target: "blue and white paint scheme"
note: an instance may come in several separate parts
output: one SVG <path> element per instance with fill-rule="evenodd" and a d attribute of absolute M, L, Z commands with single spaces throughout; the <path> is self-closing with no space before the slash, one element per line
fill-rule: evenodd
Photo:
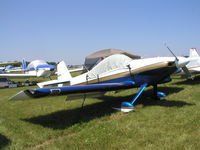
<path fill-rule="evenodd" d="M 51 76 L 52 72 L 53 71 L 55 70 L 55 66 L 54 65 L 50 65 L 48 64 L 43 60 L 35 60 L 29 63 L 27 67 L 25 60 L 24 62 L 24 59 L 22 62 L 22 69 L 20 69 L 20 71 L 22 71 L 25 73 L 11 74 L 0 74 L 0 77 L 9 77 L 13 78 L 26 77 L 47 77 Z M 15 70 L 15 71 L 19 71 L 19 70 Z"/>
<path fill-rule="evenodd" d="M 93 92 L 100 92 L 113 91 L 123 89 L 139 87 L 141 88 L 131 102 L 123 102 L 119 110 L 128 112 L 133 110 L 135 102 L 143 92 L 146 87 L 150 86 L 154 86 L 154 94 L 155 98 L 162 97 L 162 94 L 158 93 L 157 89 L 157 85 L 160 84 L 171 81 L 170 76 L 172 74 L 179 68 L 185 67 L 185 65 L 189 62 L 189 58 L 180 57 L 176 58 L 172 57 L 161 57 L 138 59 L 134 60 L 125 55 L 121 54 L 116 54 L 110 56 L 106 58 L 97 65 L 91 70 L 85 73 L 75 77 L 72 77 L 64 62 L 60 62 L 57 67 L 58 67 L 58 80 L 53 80 L 38 84 L 41 87 L 54 84 L 68 84 L 68 86 L 53 87 L 49 88 L 45 88 L 31 89 L 22 91 L 9 99 L 14 100 L 14 99 L 33 98 L 37 98 L 46 96 L 76 94 L 81 93 L 83 94 Z"/>

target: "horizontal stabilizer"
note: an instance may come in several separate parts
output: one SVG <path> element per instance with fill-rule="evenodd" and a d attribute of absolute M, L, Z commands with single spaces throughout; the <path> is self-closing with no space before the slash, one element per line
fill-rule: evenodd
<path fill-rule="evenodd" d="M 67 80 L 49 80 L 51 81 L 47 81 L 38 83 L 36 84 L 41 88 L 43 88 L 45 86 L 54 85 L 61 84 L 65 84 L 71 82 L 69 80 L 65 81 Z"/>

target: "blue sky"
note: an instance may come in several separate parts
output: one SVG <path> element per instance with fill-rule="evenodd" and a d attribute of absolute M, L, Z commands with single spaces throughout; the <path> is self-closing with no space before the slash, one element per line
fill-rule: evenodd
<path fill-rule="evenodd" d="M 143 57 L 166 56 L 171 56 L 167 49 L 165 48 L 163 43 L 166 42 L 177 55 L 187 55 L 189 48 L 194 47 L 200 49 L 200 0 L 0 0 L 0 61 L 15 60 L 20 60 L 24 58 L 29 61 L 37 59 L 43 59 L 47 61 L 59 61 L 64 60 L 69 64 L 82 64 L 86 56 L 98 50 L 110 48 L 115 48 L 138 54 Z"/>

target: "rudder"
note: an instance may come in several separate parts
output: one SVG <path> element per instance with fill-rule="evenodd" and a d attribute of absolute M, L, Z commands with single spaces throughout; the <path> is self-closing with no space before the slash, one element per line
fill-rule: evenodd
<path fill-rule="evenodd" d="M 199 57 L 199 53 L 198 55 L 197 50 L 196 48 L 191 48 L 190 50 L 189 57 Z"/>
<path fill-rule="evenodd" d="M 61 61 L 57 66 L 57 74 L 58 80 L 66 80 L 71 81 L 72 77 L 64 61 Z"/>

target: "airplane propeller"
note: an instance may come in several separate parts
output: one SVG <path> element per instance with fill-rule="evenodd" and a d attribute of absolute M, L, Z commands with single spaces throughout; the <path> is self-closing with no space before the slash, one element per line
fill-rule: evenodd
<path fill-rule="evenodd" d="M 167 43 L 164 44 L 166 47 L 175 58 L 175 63 L 177 68 L 181 68 L 184 72 L 186 74 L 187 78 L 192 79 L 193 79 L 192 75 L 191 74 L 186 66 L 189 62 L 190 61 L 189 58 L 178 58 L 173 52 L 166 44 Z"/>

